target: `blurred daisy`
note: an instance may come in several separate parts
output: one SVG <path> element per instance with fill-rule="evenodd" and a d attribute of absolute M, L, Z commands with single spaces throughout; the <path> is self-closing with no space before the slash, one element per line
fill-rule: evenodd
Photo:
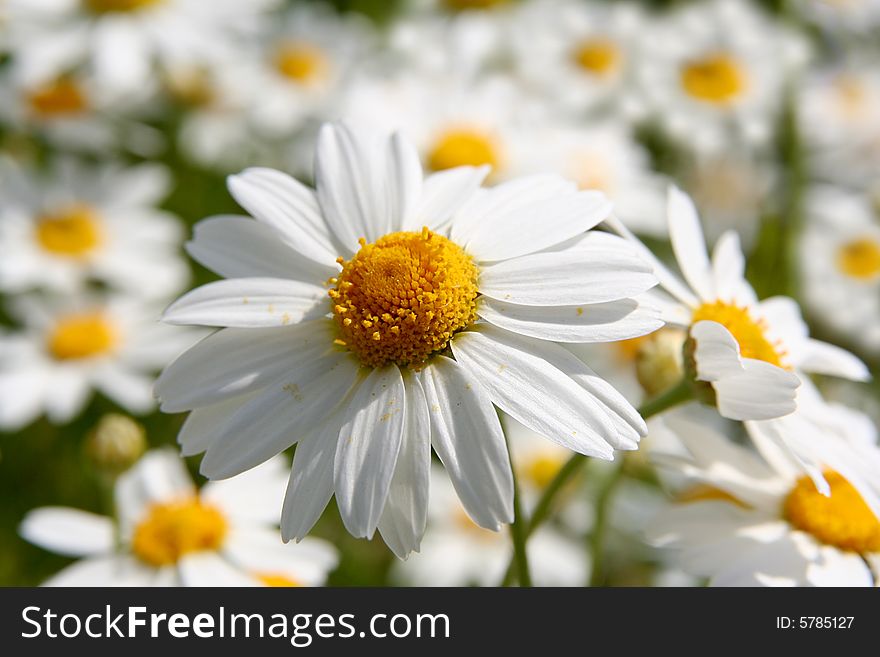
<path fill-rule="evenodd" d="M 491 181 L 496 182 L 529 172 L 544 171 L 535 161 L 536 146 L 533 134 L 540 123 L 537 119 L 539 108 L 506 78 L 485 78 L 478 84 L 445 75 L 415 77 L 403 75 L 390 79 L 374 76 L 365 77 L 351 87 L 341 105 L 339 116 L 352 117 L 362 123 L 388 130 L 398 130 L 415 143 L 425 169 L 435 172 L 462 166 L 491 166 Z"/>
<path fill-rule="evenodd" d="M 27 540 L 50 551 L 81 559 L 43 583 L 49 586 L 321 586 L 338 562 L 337 552 L 328 542 L 311 538 L 296 546 L 284 546 L 278 533 L 279 500 L 285 484 L 286 466 L 282 457 L 275 458 L 248 473 L 224 482 L 208 483 L 199 490 L 193 484 L 181 460 L 170 450 L 152 450 L 118 480 L 115 489 L 118 525 L 111 518 L 71 508 L 49 507 L 29 511 L 20 527 L 20 534 Z"/>
<path fill-rule="evenodd" d="M 554 341 L 605 341 L 635 337 L 660 327 L 654 311 L 634 298 L 657 282 L 626 240 L 588 230 L 609 215 L 610 205 L 600 192 L 583 192 L 556 176 L 535 176 L 480 190 L 487 168 L 458 168 L 423 178 L 415 148 L 403 138 L 327 124 L 320 133 L 316 157 L 316 192 L 278 171 L 253 168 L 229 179 L 231 194 L 258 220 L 225 216 L 200 223 L 189 253 L 228 279 L 197 288 L 174 303 L 164 314 L 167 322 L 224 327 L 167 367 L 156 387 L 164 411 L 193 410 L 179 438 L 186 455 L 206 451 L 201 471 L 213 479 L 244 471 L 299 441 L 281 527 L 285 538 L 300 538 L 308 532 L 334 493 L 346 528 L 356 536 L 372 536 L 376 528 L 400 557 L 417 548 L 425 527 L 431 444 L 445 465 L 466 509 L 478 525 L 495 530 L 512 518 L 512 479 L 505 442 L 493 404 L 563 447 L 610 460 L 614 449 L 635 449 L 645 424 L 619 393 Z"/>
<path fill-rule="evenodd" d="M 120 90 L 139 90 L 154 83 L 155 67 L 162 68 L 178 62 L 206 62 L 231 52 L 244 35 L 254 33 L 267 9 L 278 4 L 277 0 L 215 0 L 211 2 L 200 0 L 40 0 L 7 0 L 9 21 L 17 27 L 10 36 L 17 78 L 30 82 L 45 82 L 81 63 L 86 64 L 103 86 Z"/>
<path fill-rule="evenodd" d="M 74 418 L 86 405 L 93 390 L 97 390 L 132 413 L 146 413 L 156 406 L 152 395 L 153 373 L 165 365 L 194 341 L 197 333 L 158 324 L 159 310 L 133 298 L 89 299 L 72 299 L 50 303 L 20 296 L 7 312 L 26 326 L 22 331 L 0 335 L 0 428 L 7 431 L 20 429 L 44 412 L 52 423 L 65 423 Z"/>
<path fill-rule="evenodd" d="M 862 490 L 844 473 L 826 468 L 830 497 L 818 492 L 812 480 L 782 459 L 764 460 L 753 452 L 735 444 L 694 418 L 674 414 L 663 419 L 690 453 L 686 458 L 665 458 L 662 463 L 685 474 L 694 485 L 683 489 L 670 509 L 659 516 L 648 537 L 654 544 L 675 549 L 675 563 L 692 574 L 708 578 L 714 586 L 873 586 L 880 561 L 880 519 L 866 502 Z M 875 492 L 880 491 L 876 465 L 880 456 L 876 444 L 876 429 L 869 445 L 875 464 L 870 482 L 863 482 Z M 841 441 L 837 448 L 844 451 L 849 447 Z"/>
<path fill-rule="evenodd" d="M 880 0 L 797 0 L 793 4 L 803 15 L 830 31 L 834 32 L 842 30 L 857 33 L 867 32 L 880 25 Z"/>
<path fill-rule="evenodd" d="M 815 187 L 808 195 L 806 204 L 808 219 L 800 244 L 801 275 L 805 301 L 820 322 L 824 323 L 867 351 L 874 354 L 880 353 L 880 220 L 869 199 L 862 195 L 831 187 Z"/>
<path fill-rule="evenodd" d="M 802 42 L 743 0 L 713 0 L 712 2 L 692 4 L 672 14 L 645 45 L 645 54 L 640 60 L 640 87 L 663 128 L 675 139 L 699 152 L 719 152 L 732 142 L 743 141 L 754 146 L 766 144 L 771 136 L 783 96 L 786 76 L 806 58 L 806 48 Z"/>
<path fill-rule="evenodd" d="M 179 291 L 189 280 L 189 270 L 179 251 L 183 235 L 178 218 L 154 207 L 168 194 L 171 181 L 166 169 L 158 165 L 148 164 L 127 168 L 111 165 L 94 167 L 68 159 L 56 161 L 47 175 L 6 166 L 0 184 L 0 248 L 5 253 L 0 265 L 0 289 L 13 293 L 40 287 L 65 294 L 81 289 L 87 281 L 99 281 L 117 290 L 148 298 L 166 297 Z"/>
<path fill-rule="evenodd" d="M 873 182 L 880 167 L 880 75 L 873 61 L 849 62 L 846 66 L 813 74 L 803 89 L 800 113 L 801 131 L 812 151 L 810 161 L 815 173 L 824 180 L 855 186 Z"/>
<path fill-rule="evenodd" d="M 671 324 L 687 327 L 695 344 L 694 356 L 697 380 L 712 383 L 719 412 L 727 418 L 739 420 L 759 420 L 782 416 L 794 411 L 796 390 L 801 380 L 801 372 L 828 374 L 858 380 L 870 379 L 869 371 L 859 359 L 839 347 L 810 338 L 795 300 L 779 296 L 760 301 L 744 276 L 745 262 L 737 234 L 731 231 L 723 234 L 717 243 L 710 262 L 697 213 L 690 198 L 676 188 L 670 188 L 668 203 L 669 234 L 678 265 L 687 283 L 687 287 L 644 247 L 643 255 L 654 262 L 660 285 L 671 296 L 662 298 L 658 292 L 651 301 L 665 306 L 665 319 Z M 626 235 L 626 229 L 616 221 L 615 228 Z"/>
<path fill-rule="evenodd" d="M 287 134 L 303 125 L 309 119 L 319 119 L 336 106 L 336 98 L 343 88 L 343 84 L 370 51 L 374 37 L 370 23 L 358 14 L 340 15 L 323 3 L 294 7 L 278 21 L 278 25 L 261 40 L 254 61 L 246 60 L 240 64 L 243 68 L 238 77 L 245 83 L 249 98 L 248 115 L 257 132 L 272 137 Z"/>
<path fill-rule="evenodd" d="M 640 118 L 644 109 L 632 86 L 635 67 L 640 58 L 639 44 L 649 42 L 652 37 L 645 35 L 649 28 L 638 5 L 627 2 L 603 3 L 588 3 L 572 0 L 535 0 L 523 3 L 511 21 L 510 48 L 516 73 L 528 85 L 554 104 L 579 113 L 608 105 L 628 118 Z"/>
<path fill-rule="evenodd" d="M 429 528 L 423 539 L 420 552 L 393 566 L 392 577 L 395 581 L 412 586 L 497 586 L 504 576 L 512 557 L 512 545 L 508 535 L 489 531 L 475 524 L 458 500 L 448 477 L 438 466 L 431 470 L 431 499 L 429 507 Z M 544 525 L 530 537 L 527 547 L 533 583 L 537 586 L 584 586 L 589 574 L 588 558 L 583 544 L 548 525 Z"/>

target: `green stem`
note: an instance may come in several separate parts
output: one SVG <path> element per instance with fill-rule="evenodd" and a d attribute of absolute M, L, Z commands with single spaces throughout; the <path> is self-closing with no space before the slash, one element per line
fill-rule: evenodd
<path fill-rule="evenodd" d="M 582 468 L 587 459 L 584 455 L 575 453 L 571 456 L 544 490 L 536 505 L 532 517 L 524 529 L 511 527 L 516 549 L 517 532 L 523 531 L 522 541 L 524 550 L 525 541 L 547 518 L 560 491 Z M 683 378 L 678 384 L 655 398 L 647 401 L 640 407 L 639 412 L 643 419 L 647 419 L 693 398 L 694 394 L 691 382 Z M 507 586 L 512 582 L 515 568 L 517 568 L 517 556 L 515 551 L 514 558 L 511 562 L 500 585 Z M 519 525 L 521 514 L 517 508 L 518 498 L 515 491 L 514 500 L 516 517 L 514 525 Z M 610 498 L 610 491 L 606 497 Z M 607 504 L 607 499 L 602 503 Z"/>
<path fill-rule="evenodd" d="M 514 521 L 510 526 L 510 530 L 513 543 L 514 553 L 513 560 L 519 585 L 523 587 L 531 587 L 532 584 L 526 548 L 527 534 L 527 528 L 524 523 L 526 519 L 523 515 L 519 495 L 518 486 L 514 475 L 514 493 L 513 497 L 514 515 Z"/>
<path fill-rule="evenodd" d="M 592 559 L 592 567 L 589 585 L 593 587 L 604 585 L 606 579 L 604 569 L 604 558 L 605 536 L 608 525 L 610 503 L 617 485 L 620 481 L 623 471 L 623 459 L 618 459 L 614 464 L 614 469 L 608 476 L 597 495 L 596 504 L 594 526 L 590 536 L 590 544 Z"/>

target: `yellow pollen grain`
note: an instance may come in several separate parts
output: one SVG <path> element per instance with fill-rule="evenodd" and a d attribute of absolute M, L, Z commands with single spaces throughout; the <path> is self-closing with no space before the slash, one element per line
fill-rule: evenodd
<path fill-rule="evenodd" d="M 87 257 L 100 245 L 102 239 L 100 222 L 94 210 L 86 205 L 77 204 L 52 213 L 46 214 L 38 218 L 35 228 L 35 239 L 42 249 L 54 255 L 80 259 Z"/>
<path fill-rule="evenodd" d="M 829 471 L 823 473 L 831 489 L 830 498 L 818 493 L 810 477 L 800 477 L 785 500 L 783 510 L 785 518 L 793 527 L 810 534 L 820 542 L 843 550 L 862 554 L 880 551 L 880 522 L 855 488 L 837 472 Z"/>
<path fill-rule="evenodd" d="M 720 53 L 716 53 L 689 61 L 683 65 L 680 76 L 682 87 L 692 97 L 705 102 L 721 105 L 730 103 L 740 97 L 747 87 L 747 80 L 746 75 L 737 61 L 728 54 Z"/>
<path fill-rule="evenodd" d="M 875 239 L 865 237 L 848 242 L 839 248 L 837 256 L 837 264 L 840 271 L 846 275 L 861 280 L 870 280 L 880 275 L 880 243 Z"/>
<path fill-rule="evenodd" d="M 418 365 L 434 353 L 445 349 L 454 333 L 470 325 L 476 318 L 477 281 L 478 271 L 471 258 L 458 246 L 446 238 L 425 228 L 420 232 L 398 232 L 389 234 L 370 244 L 362 240 L 360 249 L 350 261 L 343 261 L 343 270 L 338 276 L 333 314 L 339 328 L 341 343 L 355 353 L 364 365 L 376 367 L 389 363 Z"/>
<path fill-rule="evenodd" d="M 285 574 L 268 572 L 261 572 L 254 575 L 258 581 L 268 587 L 302 587 L 305 585 L 302 582 Z"/>
<path fill-rule="evenodd" d="M 33 113 L 40 117 L 49 118 L 76 116 L 85 113 L 89 108 L 89 101 L 86 93 L 81 86 L 69 77 L 60 77 L 31 90 L 27 93 L 25 98 L 27 105 Z"/>
<path fill-rule="evenodd" d="M 475 166 L 490 165 L 494 171 L 501 165 L 497 147 L 492 137 L 478 130 L 470 128 L 446 130 L 435 140 L 427 155 L 427 165 L 433 172 L 463 166 Z"/>
<path fill-rule="evenodd" d="M 50 355 L 58 361 L 83 359 L 103 355 L 111 352 L 118 343 L 117 329 L 107 317 L 99 312 L 93 312 L 68 315 L 60 319 L 50 331 L 47 337 L 47 348 Z"/>
<path fill-rule="evenodd" d="M 151 507 L 145 519 L 137 525 L 133 534 L 131 548 L 135 556 L 145 563 L 157 567 L 175 564 L 185 555 L 202 551 L 215 551 L 222 547 L 228 531 L 227 521 L 224 516 L 218 509 L 195 498 L 165 503 L 156 504 Z"/>
<path fill-rule="evenodd" d="M 780 344 L 767 339 L 766 334 L 767 326 L 763 320 L 756 320 L 751 317 L 748 308 L 742 307 L 721 301 L 702 304 L 694 313 L 692 319 L 692 325 L 700 321 L 713 321 L 721 324 L 732 334 L 739 346 L 742 357 L 760 360 L 770 363 L 778 367 L 785 367 L 783 360 L 785 353 Z"/>
<path fill-rule="evenodd" d="M 84 0 L 85 7 L 89 10 L 95 13 L 133 12 L 162 3 L 165 0 Z"/>
<path fill-rule="evenodd" d="M 275 68 L 286 78 L 299 84 L 310 85 L 326 78 L 329 67 L 329 62 L 325 53 L 317 47 L 311 44 L 300 42 L 286 42 L 276 49 L 274 60 Z"/>
<path fill-rule="evenodd" d="M 572 53 L 572 59 L 579 68 L 588 73 L 600 77 L 606 77 L 618 69 L 622 59 L 620 50 L 614 42 L 606 38 L 596 38 L 587 40 L 578 45 Z"/>

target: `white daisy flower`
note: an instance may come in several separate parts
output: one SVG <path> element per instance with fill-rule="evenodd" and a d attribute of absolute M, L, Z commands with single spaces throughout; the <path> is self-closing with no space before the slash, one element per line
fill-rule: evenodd
<path fill-rule="evenodd" d="M 336 100 L 346 81 L 371 51 L 374 37 L 369 21 L 357 14 L 340 15 L 324 4 L 295 7 L 281 18 L 277 27 L 260 40 L 255 59 L 243 62 L 239 78 L 246 80 L 249 99 L 248 115 L 256 132 L 271 137 L 285 135 L 301 127 L 310 119 L 315 119 L 336 106 Z"/>
<path fill-rule="evenodd" d="M 197 490 L 182 462 L 171 450 L 159 449 L 149 453 L 118 479 L 115 489 L 118 524 L 111 518 L 72 508 L 48 507 L 29 511 L 19 529 L 25 539 L 48 550 L 80 559 L 42 584 L 48 586 L 320 586 L 339 561 L 336 550 L 326 541 L 310 538 L 297 546 L 284 546 L 276 529 L 280 512 L 278 501 L 285 485 L 286 465 L 283 457 L 274 458 L 250 472 L 224 482 L 212 482 Z"/>
<path fill-rule="evenodd" d="M 808 220 L 800 242 L 801 277 L 805 302 L 816 315 L 817 319 L 872 354 L 880 354 L 880 219 L 867 196 L 831 187 L 816 187 L 807 194 L 806 209 Z"/>
<path fill-rule="evenodd" d="M 433 467 L 431 471 L 431 498 L 429 508 L 429 528 L 422 542 L 420 553 L 393 565 L 391 575 L 393 580 L 410 586 L 497 586 L 504 576 L 512 557 L 512 546 L 509 537 L 503 533 L 491 532 L 475 524 L 462 506 L 448 477 L 440 467 Z M 583 586 L 589 575 L 589 559 L 583 543 L 569 537 L 549 525 L 544 525 L 530 537 L 527 548 L 533 582 L 537 586 Z"/>
<path fill-rule="evenodd" d="M 462 166 L 490 166 L 492 183 L 543 170 L 535 160 L 535 129 L 543 122 L 538 119 L 539 107 L 507 78 L 493 77 L 474 83 L 456 76 L 443 75 L 425 76 L 402 75 L 392 79 L 376 76 L 363 77 L 349 89 L 338 113 L 339 117 L 351 117 L 361 123 L 387 130 L 396 129 L 416 144 L 424 169 L 435 172 Z"/>
<path fill-rule="evenodd" d="M 630 2 L 588 3 L 572 0 L 534 0 L 524 2 L 511 21 L 509 44 L 516 74 L 528 85 L 557 106 L 580 113 L 601 108 L 611 109 L 631 119 L 641 117 L 644 112 L 643 104 L 634 92 L 633 79 L 640 53 L 640 44 L 651 41 L 649 26 L 638 6 Z"/>
<path fill-rule="evenodd" d="M 199 225 L 189 253 L 228 279 L 195 289 L 166 310 L 166 322 L 224 327 L 168 366 L 156 386 L 164 411 L 193 410 L 179 438 L 186 455 L 206 451 L 201 470 L 212 479 L 232 476 L 299 442 L 281 528 L 286 539 L 305 536 L 334 493 L 346 528 L 356 537 L 372 536 L 376 528 L 401 557 L 416 549 L 425 527 L 431 444 L 445 465 L 468 513 L 481 526 L 495 530 L 512 519 L 512 479 L 503 434 L 493 404 L 565 448 L 611 460 L 614 449 L 635 449 L 645 425 L 631 405 L 565 349 L 549 341 L 609 341 L 645 334 L 661 326 L 654 310 L 634 298 L 656 283 L 648 267 L 624 239 L 588 230 L 609 215 L 610 205 L 601 193 L 583 191 L 555 176 L 534 176 L 479 190 L 488 168 L 458 168 L 423 178 L 415 148 L 401 137 L 358 131 L 347 125 L 324 125 L 319 137 L 315 166 L 316 192 L 278 171 L 253 168 L 229 179 L 230 191 L 258 221 L 237 217 L 212 218 Z"/>
<path fill-rule="evenodd" d="M 686 286 L 645 248 L 640 247 L 644 257 L 653 261 L 660 285 L 670 296 L 653 295 L 652 301 L 665 306 L 664 317 L 671 324 L 686 327 L 695 344 L 694 356 L 697 380 L 711 383 L 719 412 L 727 418 L 739 420 L 759 420 L 782 416 L 794 411 L 796 390 L 801 382 L 801 372 L 828 374 L 856 380 L 867 380 L 870 376 L 866 366 L 852 354 L 836 346 L 810 338 L 795 300 L 780 296 L 759 301 L 753 289 L 744 276 L 745 262 L 737 234 L 729 230 L 718 240 L 710 261 L 697 213 L 689 197 L 675 188 L 670 188 L 668 202 L 669 233 L 678 265 L 686 281 Z M 624 234 L 629 234 L 623 225 L 612 220 L 615 229 Z"/>
<path fill-rule="evenodd" d="M 753 146 L 766 144 L 773 133 L 774 122 L 782 101 L 786 76 L 806 58 L 806 46 L 781 26 L 774 23 L 751 4 L 742 0 L 714 0 L 710 2 L 690 5 L 672 14 L 644 45 L 645 51 L 640 61 L 640 87 L 662 126 L 673 138 L 699 152 L 719 152 L 730 144 L 743 141 Z"/>
<path fill-rule="evenodd" d="M 189 280 L 189 270 L 179 250 L 183 235 L 181 225 L 176 217 L 155 207 L 168 193 L 171 181 L 166 169 L 158 165 L 148 164 L 127 168 L 111 165 L 94 167 L 66 159 L 56 161 L 48 174 L 42 175 L 7 165 L 2 170 L 0 208 L 0 248 L 5 253 L 0 265 L 0 291 L 13 292 L 42 288 L 67 294 L 82 288 L 87 281 L 99 281 L 117 290 L 147 298 L 167 297 L 179 291 Z"/>
<path fill-rule="evenodd" d="M 152 391 L 153 373 L 168 363 L 199 336 L 197 332 L 175 329 L 158 323 L 159 310 L 131 297 L 107 299 L 72 299 L 50 303 L 21 296 L 7 311 L 26 326 L 23 330 L 0 335 L 0 429 L 16 430 L 28 424 L 44 412 L 52 423 L 64 423 L 74 418 L 86 405 L 93 390 L 97 390 L 132 413 L 146 413 L 155 407 Z"/>
<path fill-rule="evenodd" d="M 880 169 L 880 76 L 875 61 L 852 61 L 843 66 L 813 74 L 804 86 L 800 108 L 801 131 L 811 150 L 810 164 L 818 178 L 846 185 L 861 185 L 875 181 Z"/>
<path fill-rule="evenodd" d="M 802 14 L 824 28 L 832 32 L 843 30 L 854 33 L 863 33 L 868 32 L 880 25 L 880 0 L 796 0 L 793 4 Z"/>
<path fill-rule="evenodd" d="M 781 458 L 761 459 L 757 454 L 726 439 L 696 417 L 674 413 L 663 420 L 690 453 L 685 457 L 663 459 L 663 464 L 686 475 L 696 485 L 684 489 L 671 509 L 659 515 L 648 537 L 654 544 L 675 549 L 675 563 L 692 574 L 709 578 L 713 586 L 873 586 L 880 563 L 880 523 L 876 501 L 880 483 L 877 475 L 880 452 L 876 444 L 876 428 L 871 436 L 851 436 L 852 444 L 860 444 L 860 451 L 852 450 L 841 462 L 857 462 L 869 454 L 874 461 L 870 479 L 857 482 L 856 475 L 824 466 L 830 495 L 822 495 L 810 478 Z M 851 445 L 838 436 L 828 436 L 842 455 Z M 866 502 L 865 491 L 872 493 L 874 509 Z"/>
<path fill-rule="evenodd" d="M 207 62 L 234 51 L 234 45 L 245 35 L 254 34 L 265 11 L 278 4 L 277 0 L 215 0 L 211 2 L 199 0 L 7 0 L 7 8 L 10 24 L 15 26 L 10 35 L 11 47 L 15 55 L 13 63 L 18 78 L 32 83 L 51 79 L 83 62 L 105 87 L 122 90 L 137 90 L 154 83 L 155 67 L 163 68 L 178 62 Z"/>

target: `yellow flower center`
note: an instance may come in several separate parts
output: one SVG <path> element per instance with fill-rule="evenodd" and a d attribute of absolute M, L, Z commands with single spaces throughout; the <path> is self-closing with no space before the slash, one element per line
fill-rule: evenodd
<path fill-rule="evenodd" d="M 868 280 L 880 275 L 880 243 L 874 239 L 866 237 L 848 242 L 838 250 L 837 263 L 840 271 L 851 277 L 863 280 Z"/>
<path fill-rule="evenodd" d="M 118 342 L 117 329 L 105 315 L 99 312 L 72 314 L 64 317 L 57 322 L 47 337 L 47 345 L 49 353 L 57 360 L 70 360 L 90 358 L 111 352 Z"/>
<path fill-rule="evenodd" d="M 281 45 L 275 53 L 275 67 L 285 78 L 302 85 L 313 84 L 325 78 L 329 67 L 329 61 L 323 51 L 313 45 L 299 42 L 288 42 Z"/>
<path fill-rule="evenodd" d="M 256 573 L 255 576 L 261 583 L 268 587 L 300 587 L 304 586 L 301 582 L 284 574 L 269 572 L 265 572 L 261 573 Z"/>
<path fill-rule="evenodd" d="M 136 526 L 132 541 L 132 551 L 141 561 L 156 567 L 175 564 L 185 555 L 196 552 L 218 550 L 223 544 L 228 529 L 226 519 L 219 510 L 195 498 L 153 505 L 146 518 Z"/>
<path fill-rule="evenodd" d="M 824 473 L 831 490 L 831 497 L 826 497 L 817 491 L 811 479 L 805 476 L 800 478 L 785 500 L 783 511 L 786 519 L 793 527 L 810 534 L 822 543 L 836 547 L 842 550 L 860 553 L 880 552 L 880 522 L 854 487 L 837 472 L 829 471 Z"/>
<path fill-rule="evenodd" d="M 748 308 L 738 306 L 720 301 L 702 304 L 694 313 L 692 319 L 692 324 L 705 320 L 717 322 L 724 326 L 733 336 L 739 346 L 742 357 L 764 361 L 780 367 L 785 367 L 783 360 L 785 353 L 778 342 L 770 342 L 765 335 L 767 328 L 765 320 L 755 320 L 750 316 Z"/>
<path fill-rule="evenodd" d="M 525 463 L 521 470 L 526 479 L 539 489 L 544 489 L 555 478 L 565 461 L 556 454 L 550 453 L 541 453 L 534 456 Z"/>
<path fill-rule="evenodd" d="M 490 165 L 493 170 L 499 167 L 500 161 L 497 146 L 489 135 L 474 129 L 457 129 L 442 133 L 430 149 L 427 158 L 427 165 L 433 172 L 461 166 L 473 166 Z"/>
<path fill-rule="evenodd" d="M 30 91 L 26 96 L 26 101 L 33 113 L 40 117 L 47 118 L 78 115 L 86 111 L 89 106 L 88 98 L 85 92 L 75 81 L 68 77 L 60 77 Z"/>
<path fill-rule="evenodd" d="M 572 54 L 573 62 L 584 71 L 599 77 L 606 77 L 618 69 L 622 59 L 620 50 L 614 42 L 605 38 L 598 38 L 585 41 L 576 47 Z"/>
<path fill-rule="evenodd" d="M 736 60 L 729 55 L 721 53 L 717 53 L 687 62 L 681 70 L 681 83 L 686 92 L 691 96 L 699 100 L 715 104 L 726 104 L 732 102 L 745 91 L 747 84 L 746 75 Z"/>
<path fill-rule="evenodd" d="M 389 234 L 370 244 L 362 239 L 360 251 L 348 262 L 339 258 L 344 270 L 330 282 L 337 286 L 328 292 L 333 302 L 333 312 L 340 329 L 340 343 L 356 353 L 364 365 L 378 367 L 390 362 L 402 365 L 423 363 L 431 354 L 445 349 L 454 333 L 466 327 L 475 320 L 478 270 L 471 258 L 457 245 L 425 228 L 420 232 L 397 232 Z"/>
<path fill-rule="evenodd" d="M 159 4 L 165 0 L 84 0 L 85 7 L 94 13 L 99 14 L 117 12 L 133 12 L 155 5 Z"/>
<path fill-rule="evenodd" d="M 66 208 L 61 211 L 44 215 L 38 219 L 35 229 L 36 239 L 40 246 L 46 251 L 56 255 L 74 258 L 85 258 L 101 243 L 101 231 L 99 221 L 93 209 L 84 205 L 74 205 Z"/>
<path fill-rule="evenodd" d="M 870 110 L 868 101 L 869 97 L 864 85 L 857 77 L 849 75 L 841 75 L 834 81 L 833 85 L 839 108 L 845 116 L 856 118 L 860 118 Z"/>
<path fill-rule="evenodd" d="M 479 9 L 491 9 L 506 3 L 509 0 L 442 0 L 447 8 L 453 11 L 461 11 Z"/>

